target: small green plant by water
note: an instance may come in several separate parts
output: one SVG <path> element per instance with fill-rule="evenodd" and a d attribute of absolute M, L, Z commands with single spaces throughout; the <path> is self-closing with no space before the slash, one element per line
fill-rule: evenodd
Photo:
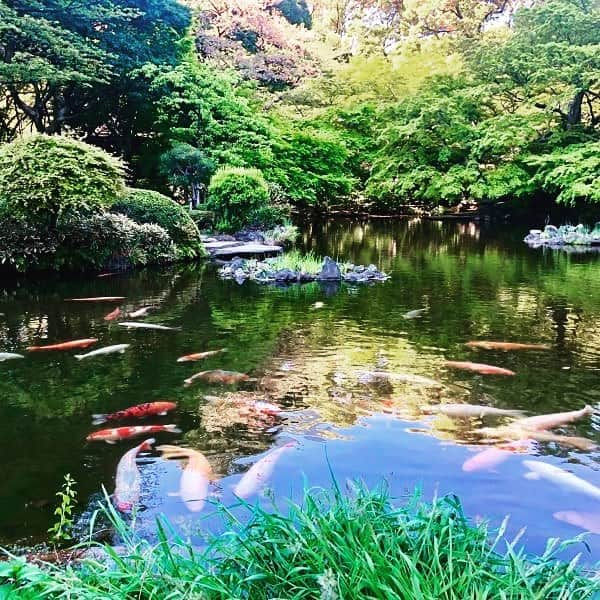
<path fill-rule="evenodd" d="M 54 524 L 47 530 L 51 535 L 52 541 L 56 543 L 66 542 L 72 539 L 71 530 L 73 523 L 73 509 L 77 501 L 77 493 L 75 489 L 76 482 L 68 472 L 64 478 L 64 482 L 61 489 L 55 494 L 59 499 L 59 503 L 53 514 L 57 517 Z"/>

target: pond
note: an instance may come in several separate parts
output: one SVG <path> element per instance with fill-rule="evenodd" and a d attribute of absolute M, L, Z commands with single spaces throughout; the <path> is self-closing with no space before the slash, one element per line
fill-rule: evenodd
<path fill-rule="evenodd" d="M 523 460 L 541 461 L 564 468 L 600 488 L 599 452 L 545 440 L 509 454 L 503 463 L 466 471 L 462 465 L 484 447 L 479 429 L 508 423 L 495 417 L 458 418 L 423 414 L 424 407 L 445 403 L 467 403 L 519 410 L 532 415 L 600 406 L 600 261 L 597 255 L 530 249 L 521 242 L 527 227 L 493 227 L 468 222 L 382 221 L 363 222 L 335 221 L 304 227 L 301 248 L 359 264 L 374 264 L 392 276 L 389 281 L 368 287 L 343 285 L 274 287 L 220 280 L 213 265 L 197 265 L 135 272 L 105 277 L 37 277 L 0 283 L 0 351 L 25 353 L 26 359 L 0 362 L 0 545 L 39 542 L 53 521 L 54 495 L 68 472 L 77 480 L 81 531 L 105 486 L 109 493 L 114 489 L 115 470 L 120 457 L 139 441 L 129 440 L 113 445 L 85 440 L 93 428 L 92 413 L 107 413 L 140 403 L 161 400 L 178 402 L 176 412 L 144 422 L 177 424 L 182 433 L 157 433 L 157 444 L 177 444 L 202 451 L 219 479 L 211 490 L 227 504 L 234 503 L 233 489 L 247 468 L 270 449 L 294 440 L 297 444 L 281 455 L 265 490 L 247 499 L 284 506 L 287 498 L 299 499 L 305 486 L 331 486 L 332 473 L 343 488 L 356 477 L 373 486 L 385 480 L 393 496 L 400 499 L 419 487 L 425 499 L 452 492 L 461 497 L 467 514 L 474 519 L 486 518 L 497 524 L 509 514 L 509 535 L 527 527 L 524 539 L 529 551 L 542 551 L 547 537 L 571 538 L 582 530 L 553 515 L 570 511 L 599 514 L 597 499 L 547 480 L 528 480 Z M 178 494 L 181 464 L 152 451 L 139 459 L 142 481 L 140 524 L 151 536 L 154 517 L 163 513 L 184 533 L 199 541 L 204 531 L 220 527 L 207 506 L 202 513 L 191 512 Z M 181 328 L 173 331 L 126 329 L 103 318 L 115 304 L 66 302 L 67 297 L 124 296 L 121 308 L 125 313 L 152 304 L 156 309 L 142 321 Z M 112 344 L 132 344 L 125 352 L 77 361 L 73 352 L 26 353 L 26 346 L 97 337 L 97 348 Z M 184 379 L 201 370 L 221 368 L 250 374 L 252 379 L 232 387 L 195 381 L 184 387 Z M 547 344 L 548 350 L 512 352 L 468 348 L 465 343 L 474 339 Z M 600 442 L 600 417 L 592 414 L 553 432 Z M 445 360 L 472 361 L 511 369 L 516 376 L 485 375 L 447 367 Z M 239 399 L 275 402 L 284 412 L 259 418 L 239 408 Z M 223 348 L 228 350 L 199 362 L 176 362 L 181 355 Z M 586 561 L 600 558 L 598 536 L 592 534 L 583 550 Z M 428 386 L 415 375 L 435 380 L 442 386 Z M 411 319 L 405 313 L 425 308 Z"/>

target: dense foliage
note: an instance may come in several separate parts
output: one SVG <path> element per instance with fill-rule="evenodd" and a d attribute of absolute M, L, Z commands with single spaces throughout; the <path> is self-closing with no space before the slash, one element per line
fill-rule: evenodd
<path fill-rule="evenodd" d="M 285 215 L 278 206 L 271 204 L 269 187 L 261 172 L 256 169 L 250 169 L 230 167 L 217 171 L 213 177 L 209 186 L 207 208 L 213 212 L 217 229 L 232 232 L 238 231 L 248 225 L 269 228 L 283 222 Z"/>
<path fill-rule="evenodd" d="M 122 162 L 95 147 L 73 140 L 55 136 L 36 135 L 25 137 L 0 147 L 0 202 L 13 214 L 32 220 L 53 224 L 66 212 L 87 211 L 110 206 L 124 189 L 124 166 Z"/>
<path fill-rule="evenodd" d="M 199 230 L 186 209 L 169 198 L 155 191 L 129 188 L 126 193 L 113 204 L 111 210 L 127 216 L 138 223 L 158 225 L 166 231 L 175 244 L 177 255 L 183 258 L 192 258 L 203 256 L 204 252 L 200 240 Z"/>
<path fill-rule="evenodd" d="M 0 238 L 0 265 L 11 270 L 60 269 L 82 270 L 146 265 L 202 256 L 204 252 L 197 227 L 185 209 L 170 199 L 154 191 L 126 189 L 124 183 L 125 165 L 99 148 L 67 138 L 39 134 L 25 137 L 0 147 L 0 224 L 3 234 Z M 108 213 L 108 209 L 125 214 Z"/>
<path fill-rule="evenodd" d="M 124 593 L 137 597 L 228 598 L 418 598 L 438 600 L 460 598 L 569 598 L 590 599 L 598 592 L 598 582 L 588 578 L 571 563 L 562 562 L 556 557 L 567 545 L 550 542 L 544 555 L 531 562 L 523 552 L 504 540 L 502 531 L 494 538 L 485 524 L 474 527 L 468 523 L 456 498 L 447 497 L 428 505 L 414 500 L 399 508 L 393 507 L 386 493 L 354 487 L 354 494 L 348 497 L 313 489 L 307 492 L 302 506 L 291 505 L 289 515 L 248 506 L 250 523 L 210 541 L 205 551 L 199 551 L 181 539 L 168 538 L 166 532 L 173 530 L 163 523 L 159 530 L 159 544 L 153 545 L 137 538 L 133 529 L 111 508 L 105 510 L 125 545 L 123 555 L 117 555 L 113 548 L 105 547 L 109 560 L 87 560 L 82 568 L 39 567 L 18 558 L 0 565 L 0 583 L 17 598 L 32 599 L 40 596 L 88 599 L 122 597 Z M 223 507 L 223 513 L 233 522 L 230 510 Z"/>

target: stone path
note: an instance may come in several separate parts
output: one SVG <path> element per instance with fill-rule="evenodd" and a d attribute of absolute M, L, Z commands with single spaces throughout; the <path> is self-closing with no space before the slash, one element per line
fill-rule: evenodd
<path fill-rule="evenodd" d="M 202 242 L 205 248 L 213 258 L 220 258 L 240 256 L 253 256 L 257 255 L 262 256 L 281 253 L 283 248 L 279 246 L 262 244 L 257 242 L 245 242 L 234 240 L 217 240 L 213 238 L 207 238 Z"/>

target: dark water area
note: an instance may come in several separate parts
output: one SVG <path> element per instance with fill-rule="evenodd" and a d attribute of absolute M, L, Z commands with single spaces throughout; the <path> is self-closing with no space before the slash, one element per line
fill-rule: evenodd
<path fill-rule="evenodd" d="M 572 538 L 582 529 L 553 517 L 558 512 L 592 513 L 600 521 L 599 498 L 548 480 L 527 480 L 523 460 L 541 461 L 570 471 L 600 489 L 599 451 L 543 440 L 487 469 L 464 471 L 463 464 L 487 446 L 479 429 L 509 424 L 505 418 L 457 418 L 424 414 L 423 407 L 445 403 L 467 403 L 522 410 L 531 415 L 579 409 L 588 404 L 600 410 L 600 256 L 530 249 L 521 242 L 527 227 L 494 227 L 472 223 L 380 220 L 362 223 L 339 221 L 305 226 L 300 247 L 358 264 L 374 264 L 391 275 L 390 281 L 370 287 L 313 284 L 280 288 L 221 281 L 212 265 L 196 265 L 135 272 L 100 278 L 33 277 L 0 283 L 0 351 L 25 353 L 26 359 L 0 362 L 0 545 L 39 542 L 53 521 L 54 496 L 67 472 L 77 480 L 79 514 L 90 515 L 104 485 L 111 494 L 118 460 L 137 440 L 109 444 L 84 441 L 93 428 L 91 414 L 110 412 L 143 402 L 169 400 L 179 403 L 176 412 L 143 423 L 176 423 L 182 434 L 158 433 L 156 443 L 186 446 L 202 452 L 210 462 L 217 481 L 211 492 L 228 504 L 235 502 L 233 489 L 249 466 L 272 448 L 295 440 L 296 446 L 281 454 L 266 489 L 247 498 L 284 507 L 286 499 L 299 499 L 305 486 L 331 486 L 330 468 L 341 485 L 357 477 L 372 486 L 384 480 L 398 501 L 419 486 L 425 499 L 453 492 L 461 497 L 468 516 L 498 523 L 509 514 L 509 536 L 527 527 L 523 540 L 529 551 L 541 552 L 548 537 Z M 151 536 L 156 515 L 167 515 L 177 530 L 200 542 L 204 533 L 221 528 L 209 507 L 193 513 L 178 495 L 182 463 L 153 452 L 139 458 L 142 488 L 138 527 Z M 182 328 L 175 331 L 128 330 L 102 318 L 116 305 L 64 302 L 67 297 L 126 296 L 120 308 L 127 312 L 151 304 L 157 309 L 142 321 Z M 72 352 L 26 353 L 25 346 L 97 337 L 96 348 L 125 342 L 132 346 L 124 353 L 77 360 Z M 254 379 L 232 387 L 198 382 L 184 388 L 183 380 L 198 371 L 219 368 L 247 373 Z M 494 340 L 546 344 L 550 350 L 510 352 L 471 349 L 463 344 L 471 340 Z M 557 429 L 552 433 L 600 442 L 600 413 Z M 446 367 L 444 360 L 475 361 L 512 369 L 515 377 L 484 375 Z M 282 414 L 259 419 L 239 409 L 240 400 L 266 400 L 282 407 Z M 228 351 L 196 363 L 176 363 L 179 356 L 223 347 Z M 576 547 L 587 561 L 600 559 L 598 534 Z M 431 387 L 413 376 L 437 380 L 444 387 Z M 373 371 L 404 375 L 398 379 L 373 376 Z M 426 308 L 418 318 L 405 319 L 405 313 Z"/>

